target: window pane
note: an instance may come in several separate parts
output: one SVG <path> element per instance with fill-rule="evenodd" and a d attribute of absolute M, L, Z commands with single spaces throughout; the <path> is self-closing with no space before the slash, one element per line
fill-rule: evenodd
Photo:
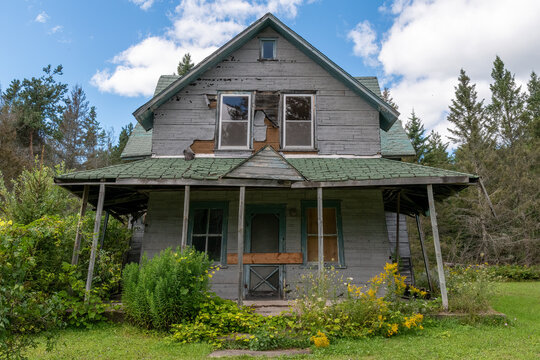
<path fill-rule="evenodd" d="M 307 260 L 310 262 L 316 262 L 318 259 L 318 237 L 316 236 L 308 236 L 307 247 Z"/>
<path fill-rule="evenodd" d="M 195 209 L 194 211 L 193 234 L 206 234 L 207 228 L 207 216 L 208 210 L 206 209 Z"/>
<path fill-rule="evenodd" d="M 307 233 L 310 234 L 317 234 L 318 232 L 317 217 L 317 208 L 307 208 Z"/>
<path fill-rule="evenodd" d="M 262 58 L 265 59 L 273 59 L 275 58 L 274 51 L 274 47 L 275 41 L 273 40 L 263 40 L 262 42 L 261 40 L 262 52 Z"/>
<path fill-rule="evenodd" d="M 209 258 L 214 261 L 219 261 L 221 257 L 221 236 L 217 236 L 213 237 L 209 237 L 208 240 L 208 246 L 207 253 Z"/>
<path fill-rule="evenodd" d="M 286 146 L 311 146 L 312 139 L 311 130 L 311 122 L 289 122 L 289 120 L 286 124 Z"/>
<path fill-rule="evenodd" d="M 338 253 L 337 236 L 325 236 L 324 239 L 324 261 L 327 262 L 337 262 L 338 260 Z"/>
<path fill-rule="evenodd" d="M 196 250 L 201 252 L 205 252 L 205 248 L 206 238 L 205 236 L 192 236 L 192 245 Z"/>
<path fill-rule="evenodd" d="M 324 234 L 337 234 L 336 223 L 336 209 L 334 208 L 324 208 L 323 211 L 323 228 Z"/>
<path fill-rule="evenodd" d="M 223 122 L 221 130 L 222 131 L 221 138 L 221 146 L 238 146 L 247 147 L 247 140 L 248 122 Z"/>
<path fill-rule="evenodd" d="M 211 208 L 210 213 L 209 234 L 221 234 L 222 232 L 223 214 L 223 210 L 221 209 L 212 209 Z"/>
<path fill-rule="evenodd" d="M 286 96 L 286 121 L 295 120 L 312 120 L 311 107 L 311 96 Z"/>
<path fill-rule="evenodd" d="M 248 120 L 249 116 L 249 96 L 222 96 L 221 115 L 221 120 Z"/>

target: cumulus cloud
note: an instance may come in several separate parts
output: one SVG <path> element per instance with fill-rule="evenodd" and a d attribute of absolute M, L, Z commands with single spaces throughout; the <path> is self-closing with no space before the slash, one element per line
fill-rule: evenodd
<path fill-rule="evenodd" d="M 155 1 L 156 0 L 129 0 L 133 3 L 138 6 L 143 10 L 147 10 L 152 6 Z"/>
<path fill-rule="evenodd" d="M 54 34 L 62 31 L 63 30 L 63 26 L 59 25 L 57 25 L 52 28 L 51 28 L 49 32 L 50 34 Z"/>
<path fill-rule="evenodd" d="M 158 78 L 162 74 L 172 74 L 183 54 L 189 52 L 194 62 L 199 62 L 214 51 L 220 46 L 245 28 L 248 24 L 269 11 L 278 14 L 282 14 L 288 17 L 295 17 L 299 6 L 312 1 L 300 0 L 181 0 L 170 17 L 172 24 L 161 36 L 150 36 L 113 57 L 111 62 L 114 67 L 98 70 L 91 79 L 91 84 L 95 86 L 101 91 L 119 94 L 125 96 L 151 96 Z M 144 0 L 131 0 L 139 4 Z"/>
<path fill-rule="evenodd" d="M 395 80 L 390 85 L 393 97 L 400 107 L 403 117 L 407 117 L 413 107 L 429 129 L 436 129 L 444 135 L 449 124 L 445 121 L 447 108 L 452 98 L 460 69 L 464 68 L 477 86 L 479 97 L 488 99 L 491 68 L 496 55 L 500 56 L 510 70 L 516 74 L 516 79 L 522 83 L 526 82 L 531 71 L 540 64 L 540 47 L 536 46 L 540 41 L 540 34 L 538 30 L 538 14 L 540 14 L 540 1 L 534 0 L 396 0 L 386 2 L 380 9 L 392 16 L 392 25 L 385 34 L 380 34 L 381 41 L 377 57 L 385 77 Z M 355 51 L 356 55 L 366 58 L 374 55 Z"/>
<path fill-rule="evenodd" d="M 353 50 L 354 54 L 358 56 L 363 58 L 366 64 L 373 66 L 377 65 L 377 59 L 373 56 L 378 55 L 379 49 L 376 43 L 376 33 L 373 29 L 369 21 L 366 20 L 358 24 L 354 29 L 350 30 L 347 36 L 349 40 L 353 41 L 354 45 Z"/>
<path fill-rule="evenodd" d="M 42 12 L 38 14 L 34 20 L 35 22 L 42 23 L 46 23 L 49 17 L 49 15 L 44 11 L 42 11 Z"/>

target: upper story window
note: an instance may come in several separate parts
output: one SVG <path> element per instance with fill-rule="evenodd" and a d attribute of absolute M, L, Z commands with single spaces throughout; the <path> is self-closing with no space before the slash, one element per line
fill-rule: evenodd
<path fill-rule="evenodd" d="M 284 97 L 284 113 L 283 118 L 284 122 L 283 135 L 283 148 L 313 148 L 314 134 L 314 94 L 286 94 Z"/>
<path fill-rule="evenodd" d="M 276 39 L 266 39 L 262 38 L 264 39 L 260 39 L 260 59 L 263 60 L 272 60 L 276 59 Z"/>
<path fill-rule="evenodd" d="M 219 100 L 219 149 L 248 149 L 250 144 L 250 132 L 251 110 L 251 98 L 250 94 L 242 93 L 236 94 L 221 94 Z"/>

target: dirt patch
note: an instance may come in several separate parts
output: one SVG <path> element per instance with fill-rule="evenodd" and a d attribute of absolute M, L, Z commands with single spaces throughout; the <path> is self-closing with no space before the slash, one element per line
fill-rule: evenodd
<path fill-rule="evenodd" d="M 308 349 L 287 349 L 285 350 L 259 351 L 243 350 L 221 350 L 215 351 L 208 356 L 214 358 L 228 357 L 237 356 L 249 356 L 258 357 L 263 356 L 267 357 L 290 356 L 298 355 L 303 354 L 310 354 L 312 350 Z"/>

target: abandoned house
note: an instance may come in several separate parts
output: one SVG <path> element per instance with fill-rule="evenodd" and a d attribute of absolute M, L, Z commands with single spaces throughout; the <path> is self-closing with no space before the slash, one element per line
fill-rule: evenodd
<path fill-rule="evenodd" d="M 401 259 L 402 269 L 413 282 L 405 217 L 430 213 L 439 270 L 443 266 L 439 248 L 434 201 L 443 199 L 478 181 L 476 176 L 399 161 L 415 153 L 398 119 L 399 113 L 382 99 L 377 79 L 373 77 L 353 77 L 271 14 L 266 14 L 201 62 L 184 76 L 164 75 L 158 81 L 154 96 L 134 112 L 137 124 L 123 152 L 124 163 L 99 169 L 70 173 L 55 178 L 57 183 L 83 199 L 81 213 L 88 202 L 96 207 L 96 219 L 100 219 L 103 211 L 114 216 L 129 215 L 135 220 L 145 214 L 132 254 L 134 261 L 146 254 L 150 258 L 168 247 L 191 246 L 207 253 L 222 269 L 213 277 L 212 288 L 219 296 L 240 301 L 251 298 L 283 298 L 295 287 L 301 274 L 331 265 L 360 285 L 381 271 L 385 263 Z M 92 256 L 94 256 L 101 222 L 96 220 Z M 74 253 L 76 257 L 80 236 L 78 232 Z"/>

